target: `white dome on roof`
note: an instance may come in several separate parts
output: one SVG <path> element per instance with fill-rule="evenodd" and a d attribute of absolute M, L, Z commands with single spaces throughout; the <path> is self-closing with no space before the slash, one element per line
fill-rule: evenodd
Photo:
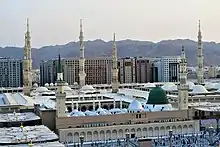
<path fill-rule="evenodd" d="M 148 88 L 152 88 L 157 86 L 153 83 L 148 83 L 144 85 L 144 87 Z"/>
<path fill-rule="evenodd" d="M 47 83 L 43 86 L 48 87 L 50 85 Z"/>
<path fill-rule="evenodd" d="M 57 86 L 57 83 L 55 83 L 54 86 Z"/>
<path fill-rule="evenodd" d="M 141 103 L 136 100 L 134 100 L 129 104 L 128 109 L 128 111 L 136 112 L 140 112 L 144 110 L 144 108 L 143 108 Z"/>
<path fill-rule="evenodd" d="M 78 85 L 78 83 L 76 82 L 74 82 L 73 85 Z"/>
<path fill-rule="evenodd" d="M 64 91 L 72 91 L 72 89 L 68 86 L 64 86 L 63 89 L 64 87 Z"/>
<path fill-rule="evenodd" d="M 39 92 L 48 92 L 49 90 L 45 87 L 39 87 L 34 91 Z"/>
<path fill-rule="evenodd" d="M 206 84 L 205 82 L 205 87 L 208 89 L 215 89 L 216 87 L 215 88 L 215 83 L 207 82 Z"/>
<path fill-rule="evenodd" d="M 38 85 L 39 84 L 35 83 L 34 82 L 33 87 L 38 87 Z"/>
<path fill-rule="evenodd" d="M 69 85 L 66 81 L 64 85 L 67 86 Z"/>
<path fill-rule="evenodd" d="M 193 88 L 195 85 L 193 82 L 189 81 L 185 82 L 189 85 L 189 89 L 193 89 Z"/>
<path fill-rule="evenodd" d="M 172 91 L 177 90 L 177 85 L 173 84 L 175 83 L 169 82 L 167 83 L 165 83 L 161 88 L 166 91 Z"/>
<path fill-rule="evenodd" d="M 81 89 L 81 91 L 93 91 L 96 90 L 92 87 L 94 86 L 88 85 L 84 85 Z"/>
<path fill-rule="evenodd" d="M 201 85 L 195 85 L 193 88 L 192 94 L 193 93 L 208 93 L 207 89 L 203 86 Z"/>
<path fill-rule="evenodd" d="M 53 82 L 52 84 L 51 82 L 49 86 L 54 86 Z"/>

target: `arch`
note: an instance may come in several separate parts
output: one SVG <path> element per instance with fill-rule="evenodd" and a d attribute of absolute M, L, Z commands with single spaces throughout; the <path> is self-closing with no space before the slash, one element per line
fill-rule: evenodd
<path fill-rule="evenodd" d="M 165 136 L 166 135 L 165 132 L 165 127 L 163 126 L 161 127 L 160 128 L 160 135 Z"/>
<path fill-rule="evenodd" d="M 88 109 L 87 108 L 85 105 L 81 107 L 81 111 L 84 112 Z"/>
<path fill-rule="evenodd" d="M 129 131 L 129 129 L 125 129 L 125 134 L 127 133 L 131 133 Z"/>
<path fill-rule="evenodd" d="M 130 134 L 135 134 L 136 136 L 136 133 L 135 128 L 132 128 L 130 132 Z"/>
<path fill-rule="evenodd" d="M 67 137 L 66 141 L 69 143 L 73 141 L 73 135 L 70 131 L 67 135 Z"/>
<path fill-rule="evenodd" d="M 168 135 L 170 130 L 171 130 L 170 126 L 167 126 L 165 131 L 166 135 Z"/>
<path fill-rule="evenodd" d="M 142 137 L 142 132 L 141 128 L 138 128 L 137 131 L 136 137 Z"/>
<path fill-rule="evenodd" d="M 105 133 L 102 129 L 102 131 L 100 131 L 100 140 L 105 140 Z"/>
<path fill-rule="evenodd" d="M 124 130 L 120 129 L 118 135 L 118 137 L 119 139 L 124 138 L 123 131 Z"/>
<path fill-rule="evenodd" d="M 159 127 L 155 127 L 154 130 L 154 136 L 158 137 L 160 135 L 159 131 Z"/>
<path fill-rule="evenodd" d="M 108 105 L 104 105 L 103 108 L 107 110 L 109 110 Z"/>
<path fill-rule="evenodd" d="M 193 133 L 194 135 L 194 132 L 195 134 L 194 129 L 192 124 L 190 124 L 188 129 L 188 133 L 192 134 Z"/>
<path fill-rule="evenodd" d="M 110 109 L 113 109 L 114 107 L 114 105 L 112 103 L 110 106 Z"/>
<path fill-rule="evenodd" d="M 111 139 L 111 132 L 112 131 L 108 130 L 106 132 L 106 140 Z"/>
<path fill-rule="evenodd" d="M 87 132 L 87 141 L 92 141 L 92 132 L 88 131 L 90 132 Z"/>
<path fill-rule="evenodd" d="M 152 137 L 153 135 L 153 128 L 151 126 L 148 130 L 148 136 Z"/>
<path fill-rule="evenodd" d="M 182 126 L 180 124 L 177 128 L 177 132 L 178 134 L 182 134 Z"/>
<path fill-rule="evenodd" d="M 173 134 L 177 134 L 176 130 L 176 126 L 172 126 L 172 129 L 171 129 L 173 132 Z"/>
<path fill-rule="evenodd" d="M 72 107 L 68 106 L 67 105 L 67 109 L 69 113 L 72 112 Z"/>
<path fill-rule="evenodd" d="M 88 108 L 89 111 L 92 111 L 93 110 L 93 106 L 91 104 Z"/>
<path fill-rule="evenodd" d="M 99 132 L 95 131 L 93 133 L 93 141 L 99 140 L 98 133 Z"/>
<path fill-rule="evenodd" d="M 79 134 L 80 133 L 76 132 L 74 134 L 74 142 L 79 142 Z"/>
<path fill-rule="evenodd" d="M 117 130 L 113 130 L 112 133 L 112 139 L 117 139 L 118 138 L 117 135 Z"/>
<path fill-rule="evenodd" d="M 86 133 L 85 132 L 81 132 L 80 135 L 81 136 L 85 137 L 84 138 L 85 141 L 86 139 Z"/>
<path fill-rule="evenodd" d="M 188 129 L 187 125 L 184 125 L 182 131 L 183 134 L 187 134 L 188 133 Z"/>
<path fill-rule="evenodd" d="M 147 132 L 147 128 L 143 128 L 143 137 L 147 137 L 148 136 Z"/>

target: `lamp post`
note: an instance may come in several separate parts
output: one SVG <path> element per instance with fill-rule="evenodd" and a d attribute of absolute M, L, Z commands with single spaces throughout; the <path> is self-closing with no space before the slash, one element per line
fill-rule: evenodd
<path fill-rule="evenodd" d="M 169 137 L 170 147 L 172 147 L 172 141 L 173 131 L 171 130 L 169 130 Z"/>
<path fill-rule="evenodd" d="M 83 147 L 84 137 L 85 136 L 80 136 L 80 141 L 81 147 Z"/>

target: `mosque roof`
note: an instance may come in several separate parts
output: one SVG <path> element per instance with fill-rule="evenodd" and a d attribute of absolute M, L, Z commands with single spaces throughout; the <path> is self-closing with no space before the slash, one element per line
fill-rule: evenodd
<path fill-rule="evenodd" d="M 200 93 L 208 93 L 207 89 L 203 86 L 201 85 L 195 85 L 193 88 L 192 94 L 193 93 L 197 94 Z"/>
<path fill-rule="evenodd" d="M 136 112 L 140 111 L 139 112 L 144 110 L 144 108 L 143 108 L 141 103 L 139 101 L 135 100 L 134 100 L 129 104 L 128 109 L 128 111 L 132 111 Z"/>
<path fill-rule="evenodd" d="M 155 83 L 148 83 L 143 86 L 143 87 L 150 88 L 156 87 Z"/>
<path fill-rule="evenodd" d="M 185 82 L 189 85 L 189 89 L 193 89 L 193 88 L 195 85 L 193 82 L 189 81 Z"/>
<path fill-rule="evenodd" d="M 144 107 L 145 111 L 148 112 L 163 111 L 167 111 L 172 110 L 172 105 L 170 104 L 164 104 L 158 105 L 146 104 Z"/>
<path fill-rule="evenodd" d="M 95 88 L 92 87 L 94 86 L 88 85 L 84 85 L 80 90 L 80 92 L 84 93 L 95 92 Z"/>
<path fill-rule="evenodd" d="M 164 90 L 160 87 L 156 87 L 154 88 L 150 91 L 148 99 L 147 104 L 155 104 L 153 105 L 160 104 L 168 104 L 168 101 L 167 96 Z"/>
<path fill-rule="evenodd" d="M 215 84 L 215 83 L 210 82 L 206 82 L 205 84 L 205 88 L 210 89 L 216 89 Z"/>
<path fill-rule="evenodd" d="M 49 91 L 48 88 L 44 87 L 39 87 L 34 91 L 39 92 L 48 92 Z"/>
<path fill-rule="evenodd" d="M 165 83 L 161 88 L 166 91 L 173 91 L 177 90 L 177 86 L 173 83 L 171 82 L 167 82 L 169 83 Z"/>

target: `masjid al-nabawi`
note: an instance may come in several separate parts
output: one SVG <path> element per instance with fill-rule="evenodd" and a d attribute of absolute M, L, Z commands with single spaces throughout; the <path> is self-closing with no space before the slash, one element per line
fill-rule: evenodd
<path fill-rule="evenodd" d="M 146 138 L 168 135 L 171 129 L 174 134 L 194 134 L 200 132 L 201 124 L 201 120 L 215 115 L 220 109 L 218 103 L 220 100 L 220 84 L 216 83 L 204 83 L 203 72 L 203 59 L 202 38 L 199 22 L 197 66 L 198 64 L 197 79 L 197 85 L 187 80 L 187 63 L 183 46 L 181 50 L 181 57 L 179 75 L 180 83 L 141 83 L 119 84 L 118 79 L 117 56 L 117 50 L 115 38 L 115 33 L 113 36 L 113 68 L 112 85 L 85 85 L 85 80 L 86 74 L 84 68 L 85 59 L 84 54 L 84 45 L 83 38 L 82 21 L 80 21 L 80 37 L 79 35 L 80 45 L 79 74 L 79 89 L 73 89 L 65 82 L 63 77 L 61 59 L 60 54 L 58 60 L 58 66 L 57 83 L 48 87 L 40 87 L 36 84 L 32 85 L 30 73 L 32 61 L 31 55 L 29 24 L 25 37 L 24 58 L 24 79 L 23 98 L 32 98 L 34 102 L 34 111 L 40 118 L 42 124 L 55 131 L 59 136 L 60 142 L 65 142 L 70 143 L 79 142 L 82 136 L 85 142 L 124 138 L 129 133 L 131 137 Z"/>

